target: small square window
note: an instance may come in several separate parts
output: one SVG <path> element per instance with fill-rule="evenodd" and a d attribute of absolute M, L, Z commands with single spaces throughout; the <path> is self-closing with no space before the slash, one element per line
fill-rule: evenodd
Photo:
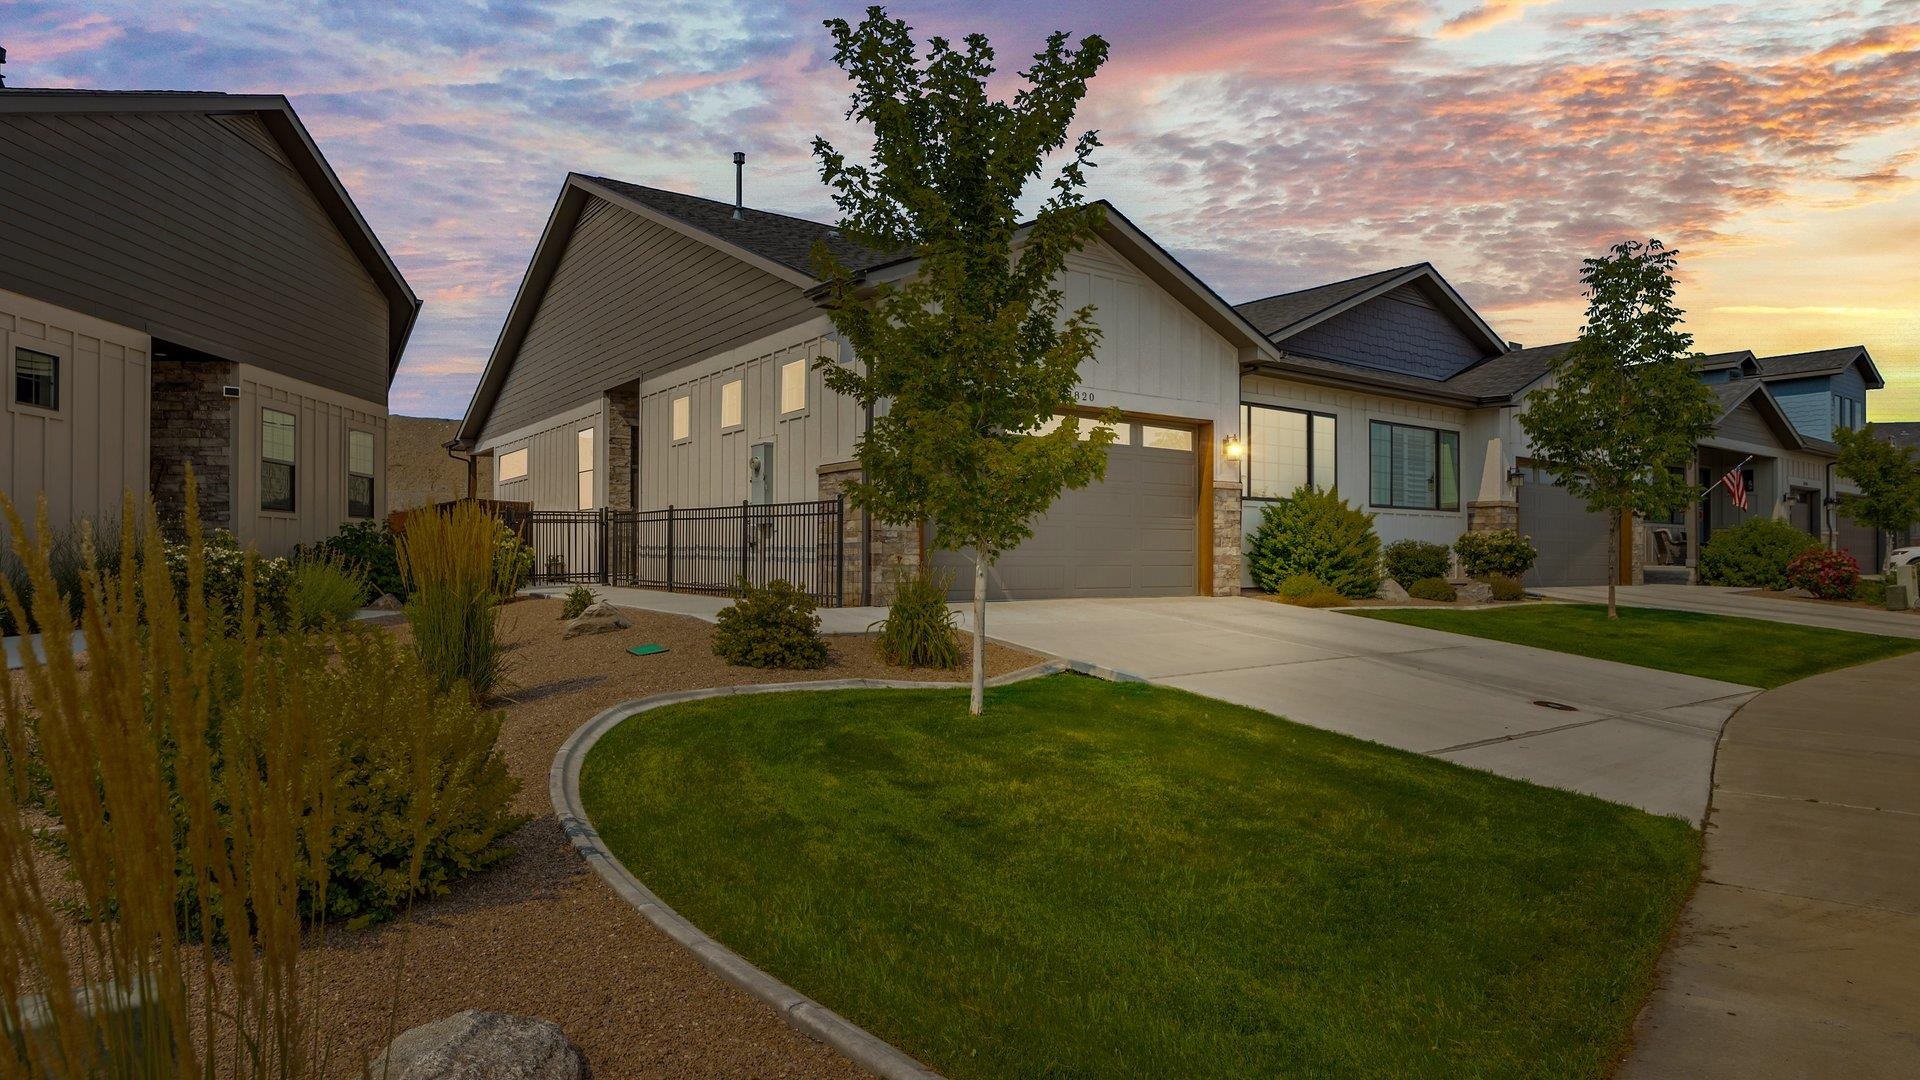
<path fill-rule="evenodd" d="M 260 509 L 268 511 L 292 512 L 296 509 L 295 478 L 296 419 L 293 414 L 262 408 L 261 413 L 261 456 Z"/>
<path fill-rule="evenodd" d="M 691 434 L 690 413 L 690 398 L 685 396 L 674 397 L 671 406 L 671 436 L 673 441 L 677 442 L 689 439 Z"/>
<path fill-rule="evenodd" d="M 802 411 L 806 408 L 808 360 L 800 359 L 787 362 L 780 367 L 780 410 L 783 415 Z"/>
<path fill-rule="evenodd" d="M 15 385 L 15 399 L 17 403 L 47 410 L 57 410 L 59 406 L 59 379 L 60 359 L 56 355 L 18 346 L 14 351 Z"/>
<path fill-rule="evenodd" d="M 720 394 L 720 425 L 723 430 L 740 426 L 743 422 L 743 383 L 737 379 L 722 383 Z"/>

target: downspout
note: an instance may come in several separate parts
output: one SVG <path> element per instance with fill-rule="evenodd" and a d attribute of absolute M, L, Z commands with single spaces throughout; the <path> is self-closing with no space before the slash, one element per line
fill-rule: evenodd
<path fill-rule="evenodd" d="M 471 453 L 469 444 L 464 439 L 456 438 L 443 444 L 448 457 L 456 461 L 464 461 L 467 467 L 467 489 L 465 499 L 470 500 L 477 500 L 477 460 Z M 458 455 L 465 452 L 464 458 Z"/>
<path fill-rule="evenodd" d="M 1823 538 L 1829 551 L 1837 550 L 1837 523 L 1835 516 L 1834 470 L 1837 462 L 1830 461 L 1825 464 L 1825 483 L 1822 495 L 1822 522 Z"/>

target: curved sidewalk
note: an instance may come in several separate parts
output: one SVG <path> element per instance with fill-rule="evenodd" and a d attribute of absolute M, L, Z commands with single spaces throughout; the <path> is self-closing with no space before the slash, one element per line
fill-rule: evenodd
<path fill-rule="evenodd" d="M 1660 983 L 1637 1025 L 1634 1049 L 1617 1075 L 1624 1078 L 1912 1077 L 1920 1067 L 1920 653 L 1805 679 L 1765 693 L 1741 708 L 1727 724 L 1716 760 L 1702 880 L 1662 966 Z"/>

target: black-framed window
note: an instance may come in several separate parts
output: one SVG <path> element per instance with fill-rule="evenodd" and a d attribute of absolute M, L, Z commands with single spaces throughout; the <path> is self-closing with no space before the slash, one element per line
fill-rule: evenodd
<path fill-rule="evenodd" d="M 1333 415 L 1260 404 L 1242 404 L 1241 428 L 1245 446 L 1243 461 L 1243 497 L 1251 499 L 1276 499 L 1288 497 L 1305 484 L 1325 491 L 1336 485 L 1337 421 Z"/>
<path fill-rule="evenodd" d="M 260 506 L 262 510 L 291 512 L 296 509 L 295 484 L 296 419 L 294 415 L 276 410 L 263 408 L 260 414 L 261 445 Z"/>
<path fill-rule="evenodd" d="M 59 394 L 60 359 L 57 355 L 17 346 L 14 351 L 14 390 L 16 403 L 49 410 L 59 410 Z"/>
<path fill-rule="evenodd" d="M 1459 432 L 1372 420 L 1370 431 L 1370 503 L 1375 507 L 1397 509 L 1459 510 Z"/>
<path fill-rule="evenodd" d="M 374 511 L 374 477 L 375 447 L 373 434 L 367 431 L 348 430 L 348 443 L 347 515 L 353 518 L 372 518 Z"/>

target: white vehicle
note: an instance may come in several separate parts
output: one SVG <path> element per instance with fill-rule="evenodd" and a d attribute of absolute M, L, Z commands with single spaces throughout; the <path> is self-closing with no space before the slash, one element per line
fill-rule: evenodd
<path fill-rule="evenodd" d="M 1887 562 L 1890 568 L 1916 564 L 1920 564 L 1920 546 L 1910 546 L 1895 549 L 1889 554 Z"/>

